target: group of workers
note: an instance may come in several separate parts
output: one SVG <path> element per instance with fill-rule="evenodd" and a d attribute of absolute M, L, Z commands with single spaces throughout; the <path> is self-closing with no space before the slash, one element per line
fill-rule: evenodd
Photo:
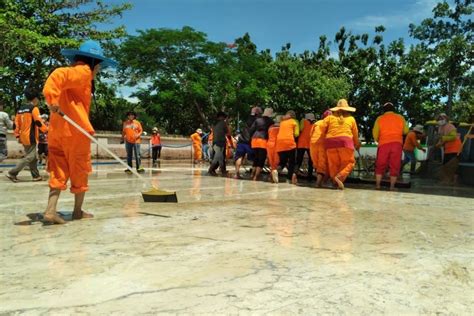
<path fill-rule="evenodd" d="M 227 174 L 226 165 L 226 150 L 230 147 L 235 147 L 234 161 L 235 165 L 235 179 L 241 179 L 240 171 L 244 158 L 253 162 L 251 179 L 258 180 L 265 165 L 269 167 L 272 181 L 278 184 L 280 172 L 286 168 L 288 182 L 296 184 L 305 155 L 308 157 L 308 178 L 313 179 L 313 170 L 316 169 L 316 186 L 321 187 L 325 183 L 343 190 L 345 181 L 355 167 L 355 151 L 359 152 L 360 144 L 357 123 L 351 114 L 357 110 L 344 99 L 340 99 L 336 106 L 325 111 L 317 121 L 313 113 L 306 113 L 304 119 L 297 121 L 295 111 L 289 111 L 284 115 L 274 115 L 271 108 L 262 109 L 258 107 L 253 107 L 249 117 L 235 139 L 231 135 L 226 113 L 218 112 L 217 121 L 210 133 L 208 142 L 211 147 L 211 162 L 208 174 L 215 175 L 219 166 L 222 174 Z M 419 142 L 424 136 L 423 125 L 416 125 L 410 130 L 403 116 L 397 113 L 394 105 L 390 102 L 383 104 L 382 113 L 376 120 L 372 132 L 374 139 L 378 144 L 375 166 L 375 188 L 380 190 L 383 177 L 388 171 L 390 179 L 390 190 L 395 190 L 395 185 L 405 165 L 410 163 L 410 173 L 414 175 L 416 164 L 415 149 L 426 151 Z M 461 148 L 460 136 L 445 114 L 439 114 L 438 119 L 438 132 L 440 137 L 435 147 L 443 147 L 444 153 L 443 164 L 447 162 L 456 156 Z M 203 132 L 198 128 L 191 136 L 195 163 L 203 160 Z"/>
<path fill-rule="evenodd" d="M 44 221 L 56 224 L 64 224 L 65 220 L 57 213 L 57 205 L 61 190 L 66 190 L 70 181 L 70 190 L 74 195 L 73 221 L 94 216 L 82 208 L 88 185 L 88 175 L 91 171 L 91 140 L 63 118 L 65 114 L 90 135 L 95 134 L 89 115 L 95 75 L 102 69 L 116 66 L 116 62 L 104 56 L 100 45 L 94 41 L 86 41 L 77 49 L 65 49 L 60 52 L 71 61 L 71 65 L 55 69 L 48 77 L 42 91 L 50 112 L 49 127 L 40 115 L 38 105 L 41 93 L 30 89 L 25 92 L 26 104 L 20 108 L 15 117 L 15 135 L 24 148 L 24 157 L 17 166 L 6 173 L 7 178 L 14 182 L 18 181 L 17 173 L 28 164 L 34 181 L 42 181 L 36 166 L 37 155 L 36 146 L 40 141 L 40 132 L 47 133 L 48 151 L 49 192 L 47 206 L 43 215 Z M 235 157 L 236 177 L 240 179 L 240 168 L 245 157 L 253 161 L 253 179 L 257 181 L 267 160 L 270 167 L 273 182 L 278 182 L 278 173 L 286 167 L 288 181 L 297 184 L 296 172 L 300 168 L 304 155 L 310 153 L 310 164 L 316 168 L 318 187 L 329 178 L 337 188 L 343 189 L 345 180 L 355 166 L 354 151 L 360 147 L 357 125 L 352 113 L 356 111 L 342 98 L 334 108 L 324 112 L 319 121 L 309 112 L 302 122 L 298 122 L 294 111 L 289 111 L 283 116 L 274 116 L 271 107 L 263 111 L 258 107 L 254 107 L 235 145 L 232 139 L 226 113 L 217 112 L 216 121 L 208 138 L 211 148 L 209 173 L 215 176 L 218 168 L 225 175 L 229 146 L 236 146 Z M 376 166 L 377 188 L 380 188 L 380 179 L 388 166 L 392 180 L 400 173 L 401 153 L 405 152 L 404 164 L 414 160 L 413 152 L 423 132 L 422 127 L 415 126 L 402 147 L 403 135 L 408 132 L 404 118 L 395 113 L 392 103 L 385 103 L 384 114 L 378 118 L 374 130 L 374 137 L 379 143 Z M 141 172 L 140 149 L 142 126 L 136 119 L 136 114 L 131 111 L 123 125 L 123 138 L 126 148 L 128 165 L 132 166 L 132 154 L 136 155 L 136 168 Z M 444 162 L 455 157 L 461 146 L 458 133 L 445 114 L 441 114 L 438 119 L 440 139 L 437 146 L 444 146 Z M 6 113 L 0 111 L 0 160 L 6 158 L 6 130 L 13 127 L 13 123 Z M 161 142 L 158 130 L 154 127 L 151 142 L 153 149 L 153 163 L 160 157 Z M 196 141 L 195 154 L 202 154 L 201 130 L 191 138 Z M 395 186 L 391 180 L 391 190 Z"/>

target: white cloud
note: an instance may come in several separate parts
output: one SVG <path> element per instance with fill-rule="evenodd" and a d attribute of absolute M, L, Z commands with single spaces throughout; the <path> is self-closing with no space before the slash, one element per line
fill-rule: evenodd
<path fill-rule="evenodd" d="M 389 15 L 368 15 L 353 21 L 349 25 L 355 29 L 361 30 L 372 29 L 377 26 L 382 25 L 388 28 L 407 27 L 411 23 L 419 22 L 423 19 L 431 16 L 432 10 L 439 1 L 437 0 L 417 0 L 416 2 L 409 6 L 407 10 L 395 12 Z"/>

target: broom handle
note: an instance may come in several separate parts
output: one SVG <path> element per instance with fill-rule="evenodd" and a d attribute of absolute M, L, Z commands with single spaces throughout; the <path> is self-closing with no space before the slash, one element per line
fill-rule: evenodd
<path fill-rule="evenodd" d="M 105 146 L 99 143 L 97 139 L 92 136 L 84 129 L 69 117 L 61 111 L 56 112 L 65 119 L 68 123 L 72 125 L 84 135 L 97 145 L 99 148 L 105 151 L 110 155 L 118 162 L 120 163 L 135 175 L 142 181 L 148 185 L 148 181 L 143 177 L 135 170 L 132 168 L 121 159 L 117 156 Z"/>

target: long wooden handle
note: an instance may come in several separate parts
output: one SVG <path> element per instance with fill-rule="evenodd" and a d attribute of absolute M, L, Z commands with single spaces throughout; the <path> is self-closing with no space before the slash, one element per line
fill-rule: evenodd
<path fill-rule="evenodd" d="M 146 184 L 151 184 L 135 170 L 132 168 L 121 159 L 117 156 L 105 146 L 99 143 L 98 140 L 91 135 L 84 129 L 69 117 L 61 111 L 56 112 L 62 117 L 70 124 L 72 125 L 84 135 L 97 145 L 99 148 L 105 151 L 114 158 L 114 159 L 125 167 Z"/>

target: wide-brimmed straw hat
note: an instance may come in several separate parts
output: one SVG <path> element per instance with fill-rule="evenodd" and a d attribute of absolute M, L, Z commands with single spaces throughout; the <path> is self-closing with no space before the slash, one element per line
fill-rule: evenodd
<path fill-rule="evenodd" d="M 350 112 L 355 112 L 356 110 L 356 108 L 349 106 L 349 105 L 346 99 L 340 99 L 338 102 L 336 107 L 329 109 L 334 112 L 340 110 Z"/>
<path fill-rule="evenodd" d="M 416 132 L 423 133 L 424 133 L 424 129 L 423 125 L 418 124 L 417 126 L 416 124 L 415 128 L 414 126 L 412 130 Z"/>
<path fill-rule="evenodd" d="M 195 130 L 197 131 L 196 132 L 200 134 L 204 133 L 201 131 L 203 130 L 199 128 Z"/>
<path fill-rule="evenodd" d="M 158 128 L 157 127 L 153 127 L 152 130 L 153 131 L 158 131 Z"/>
<path fill-rule="evenodd" d="M 81 44 L 80 49 L 65 49 L 61 50 L 61 54 L 65 57 L 71 61 L 75 61 L 74 60 L 76 56 L 83 56 L 95 59 L 100 61 L 101 68 L 111 67 L 115 67 L 119 64 L 117 62 L 111 59 L 104 56 L 103 51 L 99 43 L 92 40 L 88 40 Z"/>

